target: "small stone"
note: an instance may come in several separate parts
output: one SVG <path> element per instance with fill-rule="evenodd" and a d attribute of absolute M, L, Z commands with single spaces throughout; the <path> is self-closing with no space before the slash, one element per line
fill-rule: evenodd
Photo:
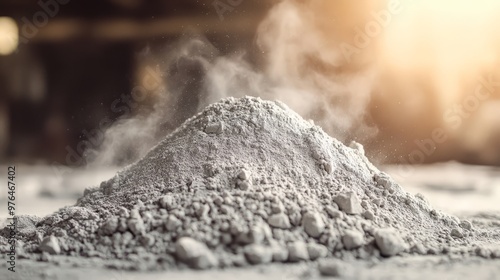
<path fill-rule="evenodd" d="M 324 230 L 325 228 L 325 224 L 320 214 L 316 212 L 308 212 L 303 216 L 302 220 L 302 224 L 306 233 L 310 236 L 315 238 L 319 237 Z"/>
<path fill-rule="evenodd" d="M 247 181 L 241 181 L 238 185 L 239 188 L 244 191 L 248 190 L 252 186 L 251 182 Z"/>
<path fill-rule="evenodd" d="M 335 208 L 331 206 L 327 206 L 325 209 L 330 216 L 330 217 L 335 218 L 341 218 L 342 216 L 342 212 Z"/>
<path fill-rule="evenodd" d="M 245 231 L 241 232 L 237 235 L 236 240 L 239 243 L 244 244 L 257 243 L 261 243 L 264 241 L 265 237 L 264 229 L 260 226 L 253 226 L 249 231 Z"/>
<path fill-rule="evenodd" d="M 238 178 L 245 181 L 245 180 L 249 180 L 250 178 L 250 173 L 249 171 L 245 169 L 241 169 L 239 173 L 238 174 Z"/>
<path fill-rule="evenodd" d="M 363 213 L 363 217 L 364 217 L 369 220 L 374 220 L 375 217 L 372 211 L 368 210 L 367 210 Z"/>
<path fill-rule="evenodd" d="M 199 218 L 206 217 L 208 214 L 210 210 L 210 209 L 209 205 L 205 204 L 203 204 L 196 210 L 196 214 Z"/>
<path fill-rule="evenodd" d="M 450 236 L 458 238 L 463 238 L 464 236 L 462 232 L 457 228 L 453 228 L 450 233 Z"/>
<path fill-rule="evenodd" d="M 23 235 L 28 236 L 32 235 L 36 233 L 36 223 L 41 219 L 39 218 L 34 216 L 22 215 L 17 217 L 17 228 L 16 228 L 19 234 Z M 18 243 L 21 240 L 17 240 Z"/>
<path fill-rule="evenodd" d="M 270 215 L 267 221 L 270 226 L 275 228 L 286 229 L 292 228 L 291 227 L 290 221 L 287 215 L 283 213 L 279 213 L 277 214 Z"/>
<path fill-rule="evenodd" d="M 176 248 L 176 256 L 183 262 L 189 265 L 190 267 L 198 269 L 205 269 L 217 266 L 218 264 L 217 260 L 211 252 L 206 246 L 206 245 L 193 239 L 189 237 L 182 237 L 177 240 L 175 248 Z"/>
<path fill-rule="evenodd" d="M 214 195 L 213 200 L 213 201 L 216 205 L 220 206 L 224 203 L 224 199 L 220 196 L 218 195 Z"/>
<path fill-rule="evenodd" d="M 219 134 L 223 132 L 224 128 L 224 123 L 222 122 L 213 122 L 215 123 L 208 124 L 205 129 L 205 132 L 208 134 Z"/>
<path fill-rule="evenodd" d="M 143 220 L 139 218 L 140 219 L 130 219 L 128 222 L 128 227 L 133 234 L 136 235 L 143 235 L 145 232 L 145 228 Z"/>
<path fill-rule="evenodd" d="M 248 262 L 252 264 L 262 264 L 269 263 L 271 262 L 273 258 L 273 254 L 271 249 L 262 245 L 258 244 L 250 244 L 252 245 L 247 245 L 244 249 L 245 256 Z"/>
<path fill-rule="evenodd" d="M 344 193 L 339 195 L 334 198 L 334 201 L 337 203 L 341 210 L 348 214 L 360 214 L 363 210 L 359 199 L 356 194 L 352 192 L 347 192 L 349 193 Z"/>
<path fill-rule="evenodd" d="M 358 231 L 348 230 L 347 229 L 345 233 L 342 237 L 342 241 L 344 245 L 345 248 L 349 250 L 355 249 L 361 247 L 364 243 L 364 237 L 362 233 Z"/>
<path fill-rule="evenodd" d="M 424 255 L 427 251 L 423 244 L 419 243 L 416 244 L 412 246 L 414 247 L 411 248 L 411 252 L 414 253 L 415 253 L 419 254 Z"/>
<path fill-rule="evenodd" d="M 281 201 L 279 201 L 277 202 L 272 204 L 271 206 L 271 210 L 273 214 L 281 213 L 284 212 L 285 209 Z"/>
<path fill-rule="evenodd" d="M 464 220 L 465 221 L 461 221 L 460 226 L 462 228 L 466 230 L 470 230 L 468 231 L 472 230 L 472 226 L 471 222 Z"/>
<path fill-rule="evenodd" d="M 141 242 L 143 246 L 150 247 L 154 245 L 155 240 L 153 236 L 151 235 L 145 235 L 141 237 Z"/>
<path fill-rule="evenodd" d="M 39 249 L 40 251 L 48 253 L 52 255 L 56 255 L 60 253 L 61 251 L 57 238 L 51 235 L 52 236 L 49 236 L 44 238 L 39 246 Z"/>
<path fill-rule="evenodd" d="M 170 211 L 170 210 L 174 209 L 176 204 L 174 198 L 170 195 L 164 195 L 160 200 L 160 205 L 164 208 Z"/>
<path fill-rule="evenodd" d="M 285 262 L 288 258 L 289 254 L 287 248 L 279 244 L 279 243 L 275 241 L 270 243 L 271 247 L 272 254 L 272 258 L 274 262 Z"/>
<path fill-rule="evenodd" d="M 372 201 L 373 204 L 379 207 L 381 207 L 384 203 L 382 198 L 374 198 Z"/>
<path fill-rule="evenodd" d="M 361 202 L 361 206 L 366 209 L 368 206 L 369 205 L 367 200 L 362 200 Z"/>
<path fill-rule="evenodd" d="M 302 218 L 302 217 L 301 213 L 297 211 L 298 212 L 293 212 L 289 214 L 289 218 L 292 225 L 297 226 L 299 226 L 301 222 Z"/>
<path fill-rule="evenodd" d="M 312 156 L 315 160 L 319 160 L 322 159 L 323 156 L 322 155 L 320 151 L 316 149 L 312 150 Z"/>
<path fill-rule="evenodd" d="M 294 262 L 305 261 L 309 260 L 309 256 L 307 246 L 305 242 L 299 241 L 295 241 L 295 242 L 288 244 L 288 250 L 289 254 L 288 259 L 290 262 Z"/>
<path fill-rule="evenodd" d="M 381 173 L 375 175 L 374 178 L 378 185 L 382 186 L 385 189 L 390 189 L 393 187 L 393 183 L 389 175 L 383 172 L 379 172 Z"/>
<path fill-rule="evenodd" d="M 492 255 L 492 253 L 488 248 L 478 247 L 475 250 L 475 252 L 477 255 L 486 259 L 490 258 Z"/>
<path fill-rule="evenodd" d="M 318 269 L 321 275 L 325 276 L 340 277 L 350 278 L 350 277 L 353 273 L 352 267 L 348 264 L 347 263 L 337 259 L 323 259 L 318 262 Z"/>
<path fill-rule="evenodd" d="M 255 243 L 262 243 L 266 238 L 266 236 L 272 236 L 271 230 L 270 229 L 268 225 L 264 223 L 261 224 L 257 225 L 256 225 L 251 228 L 249 232 L 250 237 L 252 242 Z"/>
<path fill-rule="evenodd" d="M 118 228 L 119 222 L 118 218 L 114 217 L 112 217 L 105 221 L 101 228 L 103 234 L 107 235 L 111 235 L 116 232 Z"/>
<path fill-rule="evenodd" d="M 131 232 L 128 231 L 124 232 L 121 236 L 121 243 L 124 245 L 130 244 L 128 243 L 133 240 L 134 237 Z"/>
<path fill-rule="evenodd" d="M 406 247 L 404 241 L 401 237 L 397 231 L 392 228 L 386 228 L 384 229 L 379 229 L 375 231 L 374 235 L 376 243 L 381 252 L 382 255 L 387 257 L 392 256 L 404 251 Z"/>
<path fill-rule="evenodd" d="M 334 169 L 333 164 L 332 162 L 326 162 L 322 165 L 324 166 L 324 170 L 329 174 L 331 174 L 332 173 Z"/>
<path fill-rule="evenodd" d="M 141 219 L 141 216 L 138 209 L 136 208 L 135 208 L 131 210 L 130 213 L 130 218 L 133 219 Z"/>
<path fill-rule="evenodd" d="M 307 246 L 309 257 L 311 260 L 315 260 L 321 258 L 323 258 L 327 256 L 328 250 L 324 245 L 313 243 L 308 243 Z"/>
<path fill-rule="evenodd" d="M 183 224 L 182 223 L 178 218 L 173 215 L 169 215 L 167 219 L 166 225 L 166 229 L 169 231 L 174 231 L 179 227 Z"/>

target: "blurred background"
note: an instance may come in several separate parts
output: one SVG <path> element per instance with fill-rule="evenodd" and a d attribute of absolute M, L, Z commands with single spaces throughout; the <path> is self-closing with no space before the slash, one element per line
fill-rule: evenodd
<path fill-rule="evenodd" d="M 436 0 L 408 1 L 367 0 L 353 1 L 288 0 L 284 1 L 217 0 L 99 0 L 42 0 L 38 1 L 2 0 L 0 4 L 0 164 L 20 163 L 65 166 L 119 166 L 133 162 L 179 124 L 204 106 L 226 96 L 256 95 L 266 98 L 282 100 L 305 117 L 313 119 L 332 135 L 347 143 L 353 140 L 363 143 L 369 157 L 379 164 L 418 164 L 454 160 L 466 163 L 485 165 L 500 165 L 500 1 Z"/>

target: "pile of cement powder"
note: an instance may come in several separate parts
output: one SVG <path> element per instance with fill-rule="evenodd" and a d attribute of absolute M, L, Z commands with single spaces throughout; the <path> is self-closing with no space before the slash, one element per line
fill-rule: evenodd
<path fill-rule="evenodd" d="M 45 218 L 20 217 L 18 223 L 21 239 L 18 245 L 18 253 L 28 258 L 50 259 L 57 255 L 97 257 L 116 267 L 139 269 L 163 269 L 186 266 L 194 268 L 226 267 L 275 262 L 294 262 L 321 259 L 372 259 L 409 254 L 461 254 L 500 257 L 500 252 L 481 250 L 480 243 L 489 239 L 467 222 L 432 209 L 422 196 L 408 194 L 386 174 L 378 170 L 365 158 L 362 146 L 354 142 L 350 148 L 330 137 L 311 122 L 306 121 L 283 104 L 249 97 L 240 99 L 230 98 L 209 106 L 202 112 L 188 120 L 148 153 L 144 158 L 97 187 L 86 190 L 75 206 L 67 207 Z M 320 261 L 319 269 L 325 274 L 336 275 L 338 264 Z M 6 241 L 1 239 L 2 251 L 6 250 Z"/>

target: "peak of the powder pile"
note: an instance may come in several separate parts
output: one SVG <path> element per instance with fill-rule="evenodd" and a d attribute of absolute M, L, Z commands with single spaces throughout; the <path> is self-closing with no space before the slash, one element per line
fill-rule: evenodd
<path fill-rule="evenodd" d="M 215 103 L 211 104 L 204 108 L 201 112 L 184 122 L 179 128 L 181 129 L 192 126 L 198 122 L 220 120 L 234 118 L 248 118 L 250 115 L 253 120 L 261 119 L 261 121 L 271 121 L 268 115 L 274 115 L 272 118 L 276 120 L 281 120 L 285 119 L 296 122 L 296 125 L 300 124 L 308 126 L 312 126 L 311 123 L 305 120 L 298 114 L 281 101 L 275 100 L 264 100 L 259 97 L 246 96 L 241 98 L 230 97 L 222 99 Z M 315 128 L 321 130 L 320 126 Z"/>
<path fill-rule="evenodd" d="M 278 100 L 265 100 L 259 97 L 250 96 L 246 96 L 241 98 L 231 97 L 224 98 L 216 102 L 211 104 L 206 107 L 203 111 L 209 111 L 218 108 L 231 108 L 241 106 L 241 108 L 249 108 L 253 106 L 266 106 L 270 108 L 280 109 L 285 110 L 293 114 L 293 112 L 286 104 Z"/>

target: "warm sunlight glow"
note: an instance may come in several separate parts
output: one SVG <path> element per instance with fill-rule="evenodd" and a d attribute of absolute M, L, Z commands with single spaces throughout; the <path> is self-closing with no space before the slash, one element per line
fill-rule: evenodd
<path fill-rule="evenodd" d="M 477 76 L 495 67 L 498 62 L 500 51 L 500 42 L 498 35 L 500 31 L 500 1 L 492 0 L 477 1 L 465 0 L 426 0 L 412 1 L 402 1 L 402 12 L 394 16 L 391 23 L 386 28 L 381 48 L 382 56 L 390 68 L 401 75 L 424 75 L 430 77 L 432 86 L 435 91 L 438 104 L 444 105 L 463 95 L 463 82 L 469 82 L 475 80 Z"/>
<path fill-rule="evenodd" d="M 17 49 L 18 43 L 18 28 L 16 22 L 12 18 L 6 17 L 0 17 L 0 55 L 9 55 Z"/>

